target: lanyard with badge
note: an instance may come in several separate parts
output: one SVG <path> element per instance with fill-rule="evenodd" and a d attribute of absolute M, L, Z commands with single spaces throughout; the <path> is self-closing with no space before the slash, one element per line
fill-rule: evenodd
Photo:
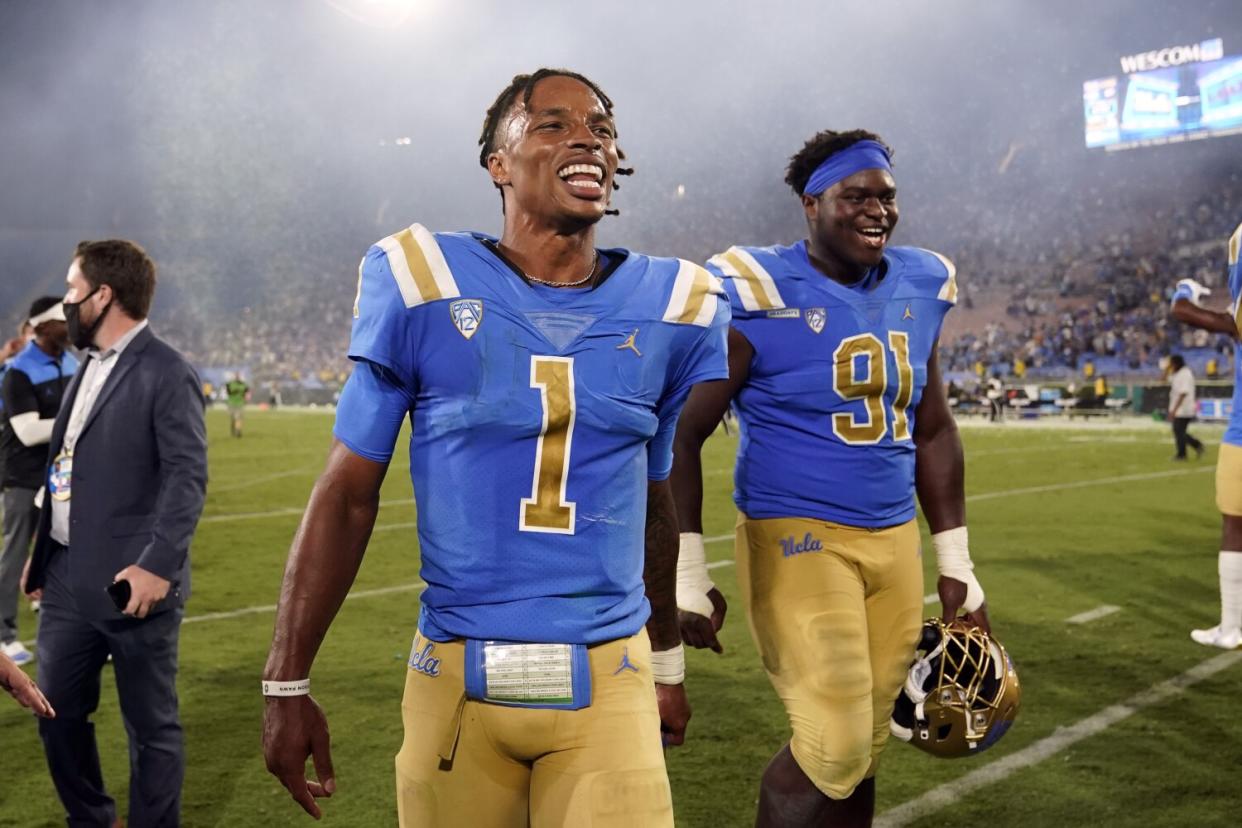
<path fill-rule="evenodd" d="M 71 500 L 73 459 L 76 442 L 93 405 L 95 395 L 90 392 L 98 390 L 86 387 L 86 376 L 83 380 L 77 394 L 88 394 L 89 399 L 84 398 L 79 405 L 74 406 L 63 440 L 61 450 L 53 460 L 48 476 L 47 487 L 48 494 L 53 500 L 62 502 Z M 102 369 L 102 359 L 97 365 L 87 367 L 97 369 L 92 372 L 91 381 L 95 382 L 96 372 Z"/>

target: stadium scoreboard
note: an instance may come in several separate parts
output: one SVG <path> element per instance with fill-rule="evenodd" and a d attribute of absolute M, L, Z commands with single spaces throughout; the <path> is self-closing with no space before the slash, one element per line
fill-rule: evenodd
<path fill-rule="evenodd" d="M 1211 137 L 1242 133 L 1242 55 L 1226 56 L 1220 38 L 1190 45 L 1170 47 L 1123 57 L 1120 62 L 1123 74 L 1087 81 L 1083 85 L 1086 147 L 1109 151 L 1166 144 Z"/>

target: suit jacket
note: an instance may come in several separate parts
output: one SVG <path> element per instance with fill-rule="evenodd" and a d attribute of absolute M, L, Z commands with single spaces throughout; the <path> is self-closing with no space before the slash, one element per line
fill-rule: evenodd
<path fill-rule="evenodd" d="M 86 420 L 74 448 L 71 488 L 69 586 L 81 615 L 101 619 L 120 617 L 105 590 L 119 570 L 134 563 L 174 583 L 162 607 L 179 607 L 190 594 L 189 549 L 204 503 L 207 478 L 205 403 L 197 374 L 180 353 L 152 334 L 149 327 L 140 332 L 119 355 Z M 49 497 L 41 510 L 27 589 L 43 587 L 52 543 L 50 536 L 52 507 Z M 59 455 L 75 399 L 87 370 L 83 366 L 68 389 L 55 422 L 49 446 L 49 460 Z"/>

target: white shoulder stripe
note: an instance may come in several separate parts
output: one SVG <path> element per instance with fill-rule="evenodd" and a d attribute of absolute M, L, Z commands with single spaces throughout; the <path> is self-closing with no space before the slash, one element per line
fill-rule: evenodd
<path fill-rule="evenodd" d="M 460 292 L 438 244 L 433 235 L 420 224 L 413 224 L 408 228 L 382 240 L 378 244 L 385 252 L 394 278 L 406 307 L 411 307 L 428 302 L 460 296 Z"/>
<path fill-rule="evenodd" d="M 397 238 L 399 233 L 380 240 L 377 244 L 385 252 L 390 269 L 406 307 L 412 307 L 424 302 L 416 285 L 403 249 Z"/>
<path fill-rule="evenodd" d="M 748 311 L 770 310 L 786 307 L 773 278 L 759 262 L 748 252 L 740 247 L 734 246 L 725 252 L 712 258 L 709 262 L 717 267 L 727 276 L 732 278 L 743 306 Z"/>
<path fill-rule="evenodd" d="M 356 293 L 353 308 L 353 316 L 356 320 L 360 315 L 360 303 L 362 294 L 364 269 L 366 258 L 365 256 L 359 261 L 358 271 Z"/>
<path fill-rule="evenodd" d="M 424 255 L 443 298 L 460 296 L 460 292 L 442 251 L 433 234 L 420 224 L 414 223 L 410 228 Z"/>
<path fill-rule="evenodd" d="M 1228 261 L 1230 268 L 1238 263 L 1240 256 L 1240 247 L 1242 247 L 1242 224 L 1239 224 L 1229 241 L 1229 256 Z"/>
<path fill-rule="evenodd" d="M 935 251 L 928 251 L 928 252 L 935 256 L 945 267 L 947 272 L 947 277 L 938 294 L 938 299 L 949 302 L 951 304 L 956 304 L 958 292 L 956 281 L 956 268 L 952 261 L 945 256 Z"/>
<path fill-rule="evenodd" d="M 691 262 L 680 260 L 678 269 L 669 303 L 662 318 L 666 322 L 709 327 L 715 316 L 717 302 L 711 297 L 723 295 L 724 291 L 718 280 L 705 269 Z"/>

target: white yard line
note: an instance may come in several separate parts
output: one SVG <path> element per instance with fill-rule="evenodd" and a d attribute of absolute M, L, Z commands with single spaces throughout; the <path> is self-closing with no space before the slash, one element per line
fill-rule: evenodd
<path fill-rule="evenodd" d="M 184 618 L 182 623 L 186 624 L 207 621 L 228 619 L 276 611 L 276 605 L 263 605 L 243 608 L 237 610 L 202 614 Z M 421 590 L 427 585 L 422 580 L 410 583 L 372 589 L 352 591 L 346 596 L 346 600 L 352 599 L 374 597 L 382 595 Z"/>
<path fill-rule="evenodd" d="M 1120 611 L 1121 607 L 1112 605 L 1103 605 L 1094 609 L 1078 614 L 1066 619 L 1066 623 L 1073 624 L 1085 624 Z"/>
<path fill-rule="evenodd" d="M 924 605 L 929 605 L 935 603 L 939 601 L 939 597 L 938 593 L 931 593 L 924 596 L 923 601 Z"/>
<path fill-rule="evenodd" d="M 880 814 L 875 821 L 876 828 L 898 828 L 953 804 L 974 791 L 1001 781 L 1119 723 L 1139 711 L 1180 695 L 1184 690 L 1242 661 L 1242 650 L 1217 655 L 1173 678 L 1157 684 L 1121 703 L 1106 708 L 1070 726 L 1062 728 L 1016 752 L 930 790 L 919 797 Z M 1187 475 L 1212 471 L 1210 467 L 1136 474 L 976 494 L 966 499 L 973 501 Z M 276 611 L 274 604 L 186 617 L 184 624 L 234 618 Z M 419 582 L 350 592 L 347 600 L 422 590 L 426 583 Z M 213 516 L 201 520 L 208 523 L 301 514 L 301 507 L 273 511 Z M 1083 623 L 1118 611 L 1117 607 L 1105 606 L 1066 620 L 1071 623 Z M 375 531 L 414 527 L 415 523 L 400 523 L 377 527 Z M 723 542 L 735 536 L 730 534 L 704 538 L 705 543 Z M 709 570 L 732 565 L 733 560 L 719 560 L 708 564 Z M 412 504 L 412 499 L 383 502 L 381 507 Z M 933 603 L 939 598 L 935 593 L 925 596 L 924 603 Z"/>
<path fill-rule="evenodd" d="M 373 528 L 372 534 L 401 529 L 409 529 L 417 527 L 417 521 L 403 522 L 390 524 L 378 525 Z"/>
<path fill-rule="evenodd" d="M 1049 735 L 1014 753 L 976 769 L 955 780 L 938 786 L 918 797 L 880 814 L 873 823 L 877 828 L 899 828 L 952 805 L 975 791 L 1003 780 L 1017 772 L 1037 764 L 1083 740 L 1100 733 L 1132 716 L 1136 712 L 1161 703 L 1181 694 L 1186 689 L 1242 661 L 1242 650 L 1221 654 L 1200 663 L 1175 677 L 1152 686 L 1121 703 L 1110 706 L 1067 727 L 1059 728 Z"/>
<path fill-rule="evenodd" d="M 972 502 L 1012 496 L 1063 491 L 1110 484 L 1176 477 L 1215 471 L 1215 466 L 1203 466 L 1197 468 L 1133 474 L 1091 479 L 983 493 L 967 496 L 965 501 Z"/>
<path fill-rule="evenodd" d="M 299 468 L 263 476 L 249 478 L 241 481 L 225 485 L 215 485 L 211 487 L 213 494 L 225 493 L 244 489 L 285 478 L 316 473 L 315 466 L 305 466 Z"/>
<path fill-rule="evenodd" d="M 1214 471 L 1212 467 L 1127 475 L 1050 485 L 975 494 L 966 498 L 968 502 L 1026 494 L 1056 491 L 1094 486 L 1186 475 Z M 303 508 L 298 507 L 261 512 L 216 515 L 202 518 L 199 523 L 212 523 L 302 514 Z M 273 604 L 185 618 L 185 623 L 222 618 L 228 618 L 273 611 Z M 349 598 L 366 597 L 420 588 L 424 585 L 420 581 L 414 584 L 349 593 Z M 402 522 L 378 526 L 372 531 L 377 532 L 416 527 L 415 522 Z M 734 539 L 734 534 L 723 534 L 704 538 L 705 545 Z M 380 508 L 413 504 L 414 500 L 410 498 L 381 502 Z M 708 564 L 709 569 L 733 565 L 733 560 L 720 560 Z M 925 597 L 924 604 L 934 603 L 939 597 L 933 594 Z"/>
<path fill-rule="evenodd" d="M 199 523 L 216 523 L 294 515 L 300 515 L 305 511 L 304 507 L 292 507 L 261 512 L 235 513 L 214 515 L 201 518 Z M 414 498 L 382 501 L 378 507 L 383 508 L 394 506 L 414 504 Z"/>
<path fill-rule="evenodd" d="M 304 511 L 304 507 L 287 507 L 289 508 L 259 512 L 223 514 L 200 517 L 199 525 L 205 524 L 240 521 L 244 520 L 296 515 L 301 515 Z"/>
<path fill-rule="evenodd" d="M 965 501 L 974 502 L 1011 496 L 1062 491 L 1101 485 L 1183 476 L 1214 471 L 1215 466 L 1203 466 L 1197 468 L 1133 474 L 1014 489 L 980 493 L 967 496 Z M 216 523 L 299 515 L 304 511 L 304 507 L 291 507 L 267 511 L 211 515 L 200 519 L 200 523 Z M 380 508 L 415 503 L 413 498 L 381 502 Z M 704 538 L 706 544 L 733 538 L 733 534 Z"/>

